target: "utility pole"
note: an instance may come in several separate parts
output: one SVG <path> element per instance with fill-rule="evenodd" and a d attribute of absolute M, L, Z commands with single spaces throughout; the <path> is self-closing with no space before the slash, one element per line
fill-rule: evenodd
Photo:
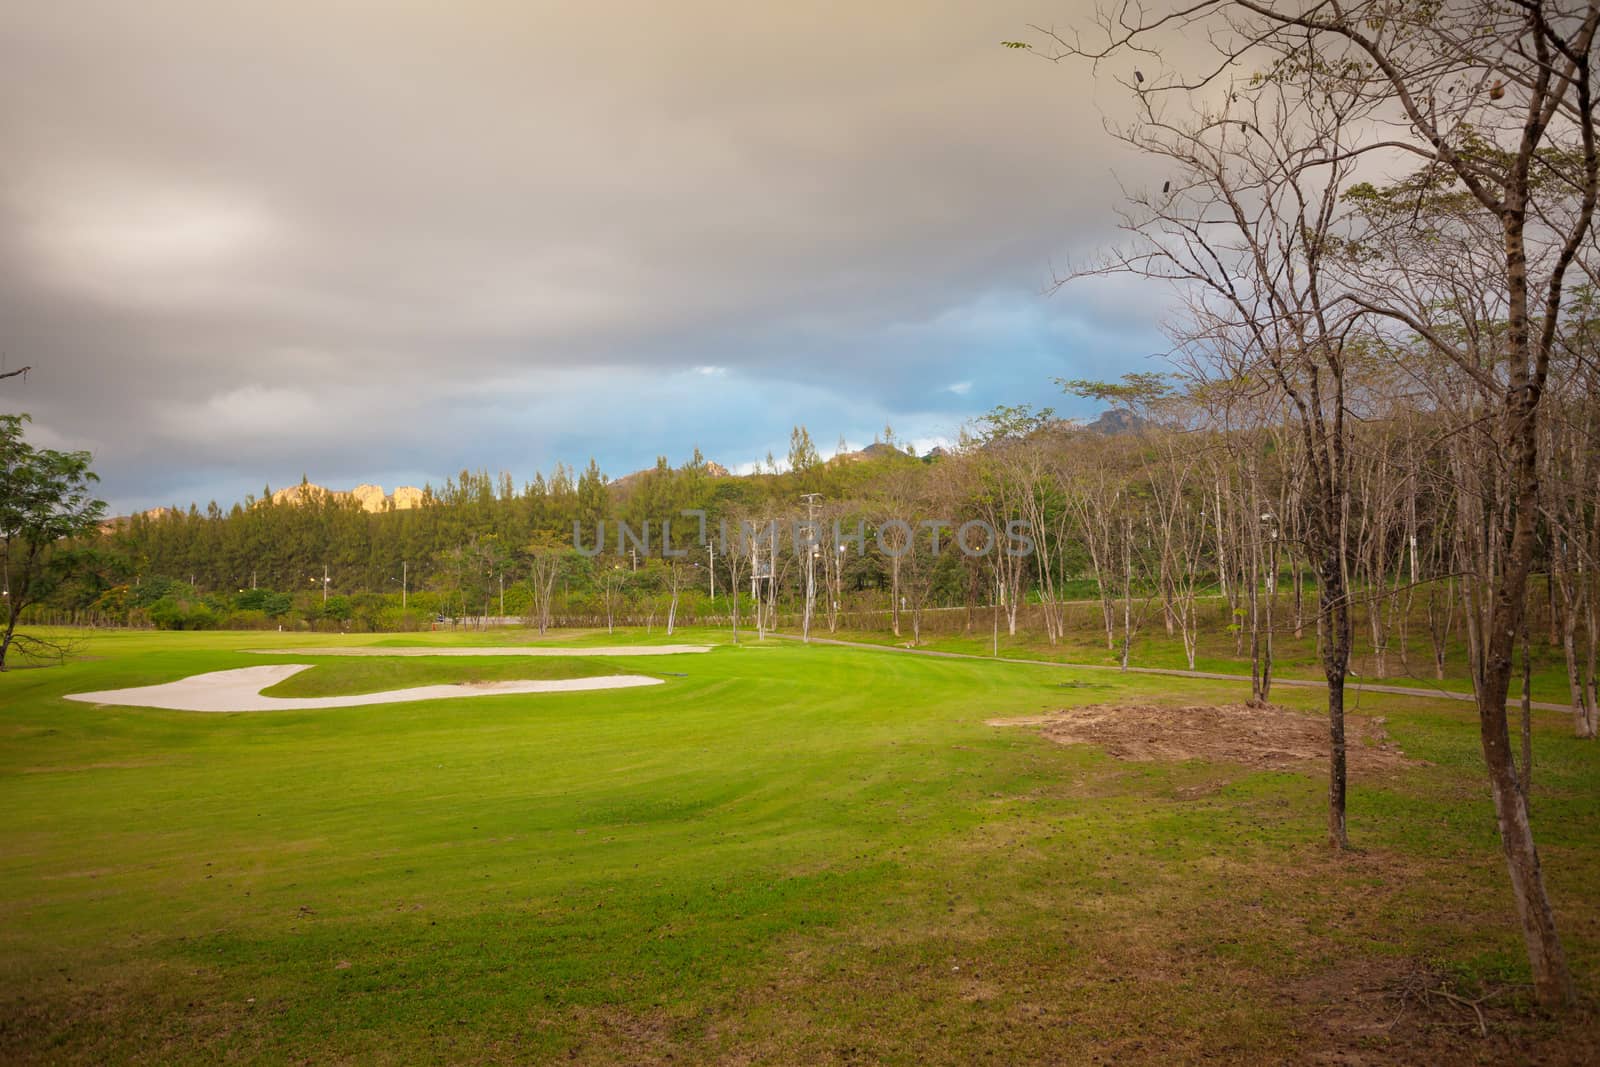
<path fill-rule="evenodd" d="M 802 499 L 806 501 L 808 535 L 806 553 L 806 586 L 802 633 L 803 642 L 809 643 L 809 634 L 814 610 L 815 590 L 815 563 L 817 552 L 817 532 L 815 518 L 815 512 L 820 500 L 820 494 L 813 492 L 802 494 Z"/>
<path fill-rule="evenodd" d="M 328 566 L 325 562 L 322 593 L 322 602 L 325 608 L 327 600 L 329 584 L 331 580 L 329 576 Z"/>
<path fill-rule="evenodd" d="M 715 545 L 709 539 L 707 544 L 708 556 L 708 568 L 710 576 L 710 597 L 713 604 L 715 599 Z"/>
<path fill-rule="evenodd" d="M 499 586 L 499 599 L 500 615 L 502 622 L 505 616 L 503 570 L 498 574 Z"/>
<path fill-rule="evenodd" d="M 405 612 L 407 608 L 408 565 L 408 561 L 403 561 L 402 592 L 402 611 Z"/>

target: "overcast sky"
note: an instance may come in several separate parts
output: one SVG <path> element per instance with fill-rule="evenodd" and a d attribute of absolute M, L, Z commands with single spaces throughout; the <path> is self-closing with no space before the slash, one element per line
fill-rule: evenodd
<path fill-rule="evenodd" d="M 1117 86 L 1000 46 L 1035 22 L 1071 25 L 1085 6 L 1065 0 L 876 0 L 872 3 L 434 2 L 65 2 L 6 4 L 0 15 L 0 352 L 9 367 L 33 364 L 29 380 L 0 383 L 0 409 L 33 413 L 36 444 L 92 449 L 113 511 L 218 500 L 310 478 L 330 487 L 435 483 L 465 467 L 510 471 L 518 479 L 594 456 L 612 477 L 699 448 L 730 468 L 785 452 L 790 425 L 804 422 L 826 455 L 841 435 L 858 447 L 884 426 L 928 444 L 997 403 L 1031 402 L 1083 414 L 1049 379 L 1144 370 L 1162 343 L 1155 314 L 1166 294 L 1131 280 L 1045 294 L 1052 272 L 1111 239 L 1118 178 L 1133 173 L 1100 130 L 1100 107 L 1116 107 Z"/>

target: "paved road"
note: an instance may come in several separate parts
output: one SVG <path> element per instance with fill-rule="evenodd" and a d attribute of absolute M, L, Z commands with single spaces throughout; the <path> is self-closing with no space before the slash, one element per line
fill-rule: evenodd
<path fill-rule="evenodd" d="M 1432 688 L 1369 684 L 1353 679 L 1347 683 L 1346 693 L 1370 693 L 1475 702 L 1473 694 Z M 813 636 L 810 642 L 867 650 L 989 662 L 995 662 L 997 657 L 927 649 L 916 649 Z M 1129 667 L 1127 672 L 1209 680 L 1249 682 L 1250 678 L 1244 675 L 1167 668 Z M 1103 664 L 1090 664 L 1006 657 L 1000 657 L 1001 662 L 1082 670 L 1121 671 L 1120 667 Z M 1327 687 L 1325 681 L 1274 677 L 1273 686 L 1322 689 Z M 1570 705 L 1549 702 L 1533 701 L 1532 708 L 1548 711 L 1570 712 Z M 769 636 L 795 641 L 803 640 L 798 634 L 774 633 Z M 1519 699 L 1508 701 L 1508 706 L 1521 706 Z"/>

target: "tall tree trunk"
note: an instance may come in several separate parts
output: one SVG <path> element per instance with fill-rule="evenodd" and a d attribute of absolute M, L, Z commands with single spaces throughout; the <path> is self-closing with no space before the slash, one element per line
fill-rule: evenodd
<path fill-rule="evenodd" d="M 1519 203 L 1506 211 L 1505 240 L 1507 265 L 1509 374 L 1504 409 L 1505 440 L 1512 460 L 1507 503 L 1510 513 L 1502 518 L 1494 539 L 1506 547 L 1497 580 L 1488 578 L 1491 593 L 1484 635 L 1481 678 L 1475 687 L 1480 719 L 1480 733 L 1503 846 L 1538 998 L 1546 1006 L 1570 1005 L 1575 994 L 1547 894 L 1529 819 L 1528 806 L 1512 756 L 1507 709 L 1515 643 L 1523 625 L 1535 539 L 1534 522 L 1539 494 L 1537 406 L 1543 382 L 1542 363 L 1530 378 L 1531 346 L 1527 308 L 1527 271 Z"/>
<path fill-rule="evenodd" d="M 1349 848 L 1346 825 L 1347 759 L 1344 714 L 1344 692 L 1352 641 L 1352 628 L 1342 569 L 1334 553 L 1328 553 L 1322 561 L 1320 615 L 1328 620 L 1326 639 L 1323 643 L 1323 667 L 1328 689 L 1328 710 L 1330 737 L 1328 843 L 1333 849 L 1342 850 Z"/>
<path fill-rule="evenodd" d="M 891 557 L 892 588 L 891 593 L 891 617 L 893 633 L 895 637 L 901 636 L 900 616 L 900 558 L 897 554 Z"/>

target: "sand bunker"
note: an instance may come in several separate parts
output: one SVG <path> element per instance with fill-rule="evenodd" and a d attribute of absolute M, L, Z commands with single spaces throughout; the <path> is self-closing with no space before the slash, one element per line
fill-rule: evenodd
<path fill-rule="evenodd" d="M 709 652 L 711 645 L 663 645 L 579 647 L 568 648 L 544 646 L 487 646 L 453 647 L 406 646 L 396 647 L 370 646 L 324 647 L 281 649 L 250 649 L 245 652 L 266 655 L 348 656 L 543 656 L 566 657 L 615 656 L 658 656 Z"/>
<path fill-rule="evenodd" d="M 308 668 L 310 664 L 282 664 L 211 672 L 160 685 L 67 695 L 66 699 L 87 703 L 206 712 L 232 712 L 337 708 L 376 704 L 497 695 L 567 692 L 659 685 L 663 680 L 638 674 L 554 680 L 516 680 L 432 685 L 372 693 L 310 698 L 284 698 L 263 696 L 260 691 Z"/>
<path fill-rule="evenodd" d="M 1331 748 L 1326 720 L 1273 705 L 1255 708 L 1242 703 L 1217 706 L 1161 707 L 1137 705 L 1098 705 L 1060 710 L 1050 715 L 988 721 L 991 726 L 1033 726 L 1058 743 L 1096 745 L 1118 759 L 1141 761 L 1201 759 L 1237 763 L 1264 769 L 1303 769 L 1309 763 L 1326 763 Z M 1415 765 L 1385 735 L 1383 720 L 1346 716 L 1347 762 L 1354 769 Z"/>

